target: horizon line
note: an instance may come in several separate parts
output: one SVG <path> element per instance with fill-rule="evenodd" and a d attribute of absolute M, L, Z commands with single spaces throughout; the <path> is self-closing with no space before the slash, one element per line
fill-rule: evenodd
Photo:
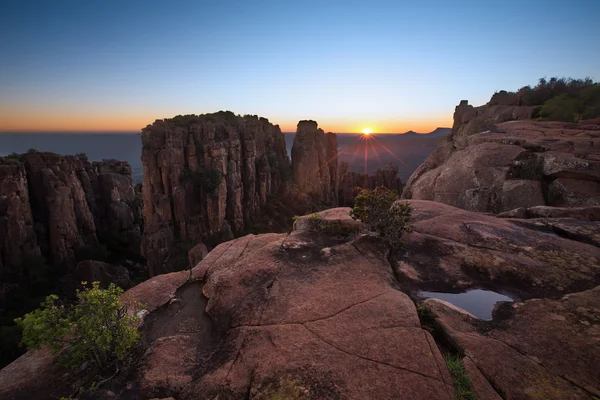
<path fill-rule="evenodd" d="M 141 134 L 142 129 L 134 131 L 132 130 L 0 130 L 0 134 Z M 405 134 L 414 133 L 420 135 L 427 135 L 439 129 L 452 129 L 449 127 L 438 127 L 429 132 L 418 132 L 411 130 L 404 132 L 371 132 L 376 135 L 379 134 L 384 135 L 397 134 L 401 135 Z M 327 133 L 360 135 L 363 132 L 325 132 Z M 283 134 L 291 133 L 295 134 L 295 131 L 282 131 Z"/>

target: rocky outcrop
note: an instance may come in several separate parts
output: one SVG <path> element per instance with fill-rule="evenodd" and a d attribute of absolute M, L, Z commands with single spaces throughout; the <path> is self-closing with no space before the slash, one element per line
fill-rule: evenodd
<path fill-rule="evenodd" d="M 80 248 L 105 242 L 107 236 L 122 238 L 132 252 L 139 253 L 140 235 L 139 215 L 140 201 L 133 191 L 130 166 L 124 162 L 109 160 L 98 162 L 89 162 L 85 156 L 62 156 L 52 153 L 29 153 L 16 158 L 5 158 L 0 161 L 0 227 L 7 227 L 0 248 L 1 264 L 17 268 L 24 254 L 42 254 L 55 264 L 74 268 L 76 262 L 75 251 Z"/>
<path fill-rule="evenodd" d="M 454 138 L 463 137 L 486 131 L 495 131 L 496 125 L 507 121 L 522 120 L 529 120 L 537 106 L 521 106 L 517 94 L 512 94 L 499 92 L 493 96 L 491 100 L 485 106 L 475 107 L 469 105 L 467 100 L 462 100 L 458 106 L 456 106 L 454 114 L 454 121 L 450 138 Z"/>
<path fill-rule="evenodd" d="M 144 213 L 143 253 L 148 260 L 150 274 L 154 275 L 185 267 L 187 256 L 178 257 L 178 243 L 196 244 L 202 241 L 211 246 L 244 232 L 248 224 L 257 219 L 269 196 L 277 194 L 289 179 L 289 162 L 286 152 L 284 138 L 278 126 L 270 124 L 267 119 L 254 116 L 238 117 L 228 111 L 200 116 L 179 116 L 172 119 L 158 120 L 142 130 L 144 182 L 143 187 Z"/>
<path fill-rule="evenodd" d="M 145 319 L 141 328 L 149 341 L 135 380 L 109 388 L 114 395 L 135 399 L 171 396 L 178 399 L 211 398 L 276 398 L 292 393 L 307 399 L 454 399 L 454 385 L 439 348 L 459 354 L 471 382 L 471 389 L 481 398 L 540 399 L 592 399 L 599 394 L 598 357 L 600 248 L 589 243 L 521 224 L 535 219 L 505 219 L 427 201 L 410 201 L 413 211 L 412 230 L 404 239 L 405 249 L 392 253 L 357 221 L 351 220 L 348 207 L 322 211 L 318 228 L 307 215 L 297 220 L 291 234 L 250 235 L 218 245 L 192 270 L 159 275 L 129 290 L 121 298 Z M 30 352 L 0 372 L 0 397 L 8 399 L 35 398 L 34 393 L 62 396 L 56 385 L 60 373 L 52 370 L 45 352 Z M 420 290 L 463 291 L 470 288 L 496 289 L 521 301 L 496 305 L 491 321 L 480 320 L 457 306 L 431 299 L 422 301 Z"/>
<path fill-rule="evenodd" d="M 293 181 L 301 192 L 310 194 L 314 202 L 335 207 L 338 203 L 338 150 L 337 135 L 330 133 L 325 134 L 322 129 L 318 128 L 317 121 L 300 121 L 297 126 L 292 152 Z"/>
<path fill-rule="evenodd" d="M 339 203 L 343 206 L 349 206 L 353 205 L 355 197 L 360 189 L 374 189 L 377 187 L 384 186 L 400 194 L 402 191 L 402 184 L 398 175 L 398 168 L 394 165 L 390 163 L 386 167 L 377 169 L 375 173 L 370 175 L 363 174 L 350 170 L 349 165 L 345 162 L 339 163 Z"/>
<path fill-rule="evenodd" d="M 507 316 L 492 327 L 482 327 L 481 321 L 471 317 L 435 299 L 426 300 L 425 305 L 435 317 L 436 322 L 455 345 L 466 354 L 464 362 L 474 366 L 467 372 L 472 382 L 477 382 L 480 375 L 489 378 L 487 389 L 494 387 L 503 398 L 520 399 L 596 399 L 600 394 L 600 374 L 594 366 L 600 353 L 598 342 L 598 329 L 600 325 L 600 286 L 589 290 L 567 295 L 557 300 L 545 299 L 536 299 L 505 306 L 501 309 Z"/>
<path fill-rule="evenodd" d="M 600 393 L 600 377 L 594 365 L 599 356 L 598 333 L 600 322 L 598 295 L 600 280 L 600 243 L 592 244 L 588 238 L 600 229 L 600 222 L 587 219 L 591 213 L 579 210 L 567 215 L 565 210 L 537 209 L 529 214 L 531 219 L 504 219 L 463 210 L 433 202 L 412 200 L 413 214 L 412 232 L 405 237 L 405 252 L 391 258 L 399 280 L 418 294 L 418 290 L 459 293 L 472 288 L 481 288 L 505 293 L 522 302 L 497 304 L 493 311 L 493 321 L 483 321 L 451 304 L 435 299 L 426 299 L 421 307 L 433 316 L 433 325 L 428 325 L 445 346 L 464 356 L 463 363 L 471 381 L 471 387 L 479 398 L 532 399 L 592 399 Z M 585 224 L 589 227 L 589 235 L 574 236 L 549 229 L 544 225 L 555 223 L 576 227 Z M 544 224 L 536 227 L 535 221 Z"/>
<path fill-rule="evenodd" d="M 600 248 L 589 242 L 593 235 L 575 237 L 541 226 L 535 226 L 535 222 L 550 224 L 560 223 L 574 227 L 586 224 L 592 233 L 600 227 L 600 222 L 579 220 L 577 211 L 566 219 L 564 214 L 558 218 L 510 219 L 471 212 L 431 201 L 409 200 L 413 208 L 411 231 L 405 238 L 405 253 L 396 260 L 397 271 L 415 286 L 425 290 L 449 289 L 455 291 L 481 285 L 515 294 L 524 299 L 539 297 L 559 297 L 569 293 L 590 289 L 600 284 Z"/>
<path fill-rule="evenodd" d="M 189 265 L 194 268 L 202 259 L 206 257 L 209 252 L 207 247 L 204 243 L 200 243 L 196 245 L 188 252 Z"/>
<path fill-rule="evenodd" d="M 23 254 L 34 254 L 39 255 L 40 251 L 35 232 L 33 215 L 31 210 L 26 170 L 22 163 L 14 159 L 0 158 L 0 233 L 0 269 L 15 267 L 20 264 Z"/>
<path fill-rule="evenodd" d="M 458 130 L 452 141 L 438 147 L 413 174 L 407 183 L 402 195 L 406 199 L 433 200 L 469 210 L 498 213 L 521 207 L 547 206 L 568 207 L 600 206 L 600 127 L 591 125 L 582 126 L 558 122 L 512 121 L 496 124 L 494 131 L 464 136 Z M 461 103 L 462 112 L 468 113 Z"/>

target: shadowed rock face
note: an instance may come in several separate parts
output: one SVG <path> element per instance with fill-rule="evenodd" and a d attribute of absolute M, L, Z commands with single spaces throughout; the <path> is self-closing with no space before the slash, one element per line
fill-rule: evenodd
<path fill-rule="evenodd" d="M 36 239 L 33 216 L 30 204 L 27 178 L 25 166 L 16 160 L 0 159 L 0 233 L 0 268 L 20 265 L 22 253 L 40 255 L 39 246 Z"/>
<path fill-rule="evenodd" d="M 51 153 L 24 154 L 20 160 L 4 158 L 0 162 L 0 229 L 3 233 L 0 243 L 0 265 L 17 267 L 25 254 L 43 254 L 59 265 L 76 266 L 75 250 L 84 246 L 96 244 L 102 241 L 102 236 L 106 231 L 123 236 L 133 252 L 140 252 L 139 202 L 132 187 L 131 168 L 127 163 L 114 160 L 90 163 L 85 156 L 62 156 Z"/>
<path fill-rule="evenodd" d="M 400 194 L 402 190 L 402 185 L 398 173 L 398 169 L 395 165 L 389 164 L 386 167 L 377 169 L 375 173 L 370 175 L 363 174 L 350 170 L 349 165 L 345 162 L 339 163 L 339 197 L 340 205 L 347 206 L 352 206 L 359 190 L 363 188 L 374 189 L 380 186 L 386 187 Z"/>
<path fill-rule="evenodd" d="M 300 191 L 310 194 L 316 202 L 336 207 L 338 203 L 338 183 L 337 136 L 332 133 L 325 134 L 318 126 L 315 121 L 299 121 L 292 149 L 293 179 Z"/>
<path fill-rule="evenodd" d="M 171 396 L 178 399 L 215 398 L 275 398 L 282 394 L 296 393 L 304 399 L 454 399 L 454 387 L 438 346 L 451 344 L 461 354 L 474 391 L 482 398 L 540 399 L 591 399 L 598 391 L 598 329 L 600 322 L 597 303 L 600 280 L 600 248 L 592 244 L 542 230 L 530 225 L 536 221 L 565 221 L 565 210 L 555 211 L 564 218 L 552 218 L 553 210 L 535 211 L 549 217 L 522 219 L 498 218 L 428 201 L 411 201 L 413 212 L 412 232 L 406 236 L 404 250 L 391 254 L 360 222 L 350 219 L 348 207 L 323 211 L 318 226 L 308 216 L 298 219 L 291 234 L 250 235 L 218 245 L 190 272 L 184 271 L 157 276 L 127 291 L 122 299 L 135 307 L 144 307 L 142 328 L 149 342 L 135 381 L 129 387 L 111 388 L 117 395 L 132 399 Z M 430 312 L 444 339 L 437 342 L 427 329 L 422 328 L 412 297 L 418 290 L 464 290 L 471 287 L 489 288 L 509 293 L 525 301 L 496 307 L 493 321 L 481 321 L 452 306 L 431 299 L 422 303 Z M 59 380 L 49 367 L 48 355 L 31 351 L 0 372 L 0 397 L 10 399 L 35 398 L 31 393 L 59 394 L 50 383 Z M 592 214 L 576 209 L 569 218 L 598 226 L 599 221 L 575 219 Z"/>
<path fill-rule="evenodd" d="M 151 275 L 168 272 L 174 268 L 180 269 L 169 256 L 173 254 L 175 242 L 198 243 L 202 241 L 212 245 L 233 238 L 232 234 L 243 232 L 247 224 L 257 218 L 268 196 L 278 193 L 288 178 L 286 174 L 289 164 L 283 135 L 278 126 L 270 124 L 264 117 L 248 116 L 243 118 L 225 112 L 199 117 L 191 116 L 187 122 L 180 117 L 169 120 L 159 120 L 142 130 L 144 181 L 143 187 L 144 209 L 144 224 L 143 253 L 146 257 Z"/>
<path fill-rule="evenodd" d="M 512 121 L 498 124 L 490 132 L 467 135 L 454 134 L 453 140 L 438 147 L 413 174 L 405 186 L 402 197 L 406 199 L 434 200 L 468 210 L 497 213 L 508 211 L 520 207 L 548 206 L 565 207 L 587 207 L 600 205 L 600 126 L 582 125 L 554 122 Z"/>

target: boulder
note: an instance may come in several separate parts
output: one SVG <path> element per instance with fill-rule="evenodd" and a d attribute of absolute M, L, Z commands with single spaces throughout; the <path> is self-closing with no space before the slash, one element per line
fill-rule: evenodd
<path fill-rule="evenodd" d="M 196 266 L 202 259 L 206 257 L 208 253 L 208 249 L 204 243 L 200 243 L 196 245 L 188 252 L 188 254 L 189 264 L 192 268 Z"/>

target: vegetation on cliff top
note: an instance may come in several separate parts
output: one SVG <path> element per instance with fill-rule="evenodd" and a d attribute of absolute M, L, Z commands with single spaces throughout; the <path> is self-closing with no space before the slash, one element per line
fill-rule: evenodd
<path fill-rule="evenodd" d="M 511 96 L 517 99 L 519 105 L 528 106 L 539 106 L 532 116 L 537 119 L 570 122 L 576 122 L 581 119 L 591 119 L 600 117 L 600 83 L 594 82 L 591 78 L 579 79 L 553 77 L 549 79 L 540 78 L 537 85 L 533 87 L 529 86 L 522 87 L 516 92 L 501 91 L 494 94 L 489 104 L 494 105 Z"/>
<path fill-rule="evenodd" d="M 178 115 L 174 117 L 169 119 L 165 119 L 165 121 L 174 123 L 175 125 L 183 127 L 188 127 L 194 124 L 200 123 L 204 121 L 213 122 L 221 122 L 225 123 L 234 124 L 241 122 L 244 118 L 238 114 L 237 115 L 230 111 L 219 111 L 214 113 L 210 113 L 195 115 L 197 114 Z"/>

